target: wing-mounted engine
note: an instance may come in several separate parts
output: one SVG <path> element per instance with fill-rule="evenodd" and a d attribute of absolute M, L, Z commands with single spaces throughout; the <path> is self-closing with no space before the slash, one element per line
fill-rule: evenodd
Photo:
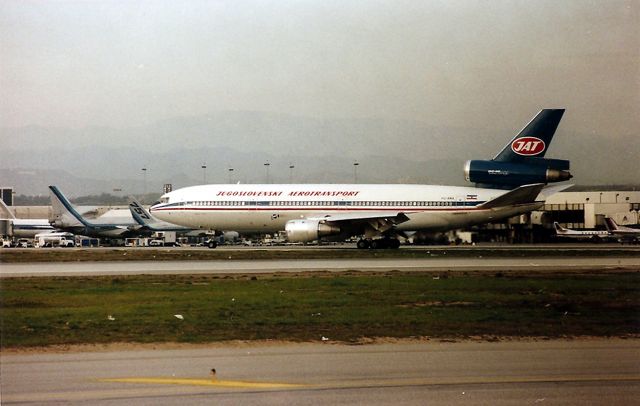
<path fill-rule="evenodd" d="M 573 177 L 569 171 L 570 167 L 570 162 L 566 160 L 539 158 L 529 158 L 525 161 L 519 162 L 504 162 L 492 160 L 472 160 L 466 162 L 464 170 L 466 180 L 475 183 L 479 187 L 484 187 L 510 189 L 522 185 L 538 183 L 548 183 L 559 182 L 568 180 Z"/>
<path fill-rule="evenodd" d="M 286 223 L 285 228 L 288 241 L 293 242 L 308 242 L 316 240 L 322 237 L 340 234 L 341 230 L 338 226 L 328 223 L 322 220 L 302 220 L 291 220 Z"/>

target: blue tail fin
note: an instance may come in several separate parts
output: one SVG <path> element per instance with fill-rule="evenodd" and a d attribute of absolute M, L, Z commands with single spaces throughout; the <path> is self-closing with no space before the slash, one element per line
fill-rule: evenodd
<path fill-rule="evenodd" d="M 551 142 L 556 130 L 566 109 L 543 109 L 515 136 L 493 160 L 500 162 L 521 162 L 533 157 L 543 158 Z"/>
<path fill-rule="evenodd" d="M 78 224 L 80 224 L 86 227 L 91 227 L 94 225 L 89 222 L 79 213 L 77 211 L 62 192 L 55 186 L 49 186 L 50 194 L 54 217 L 70 217 L 76 220 Z"/>
<path fill-rule="evenodd" d="M 143 226 L 145 226 L 153 220 L 149 212 L 136 200 L 132 198 L 132 201 L 129 206 L 132 216 L 137 223 Z"/>
<path fill-rule="evenodd" d="M 470 160 L 465 165 L 465 178 L 469 181 L 476 183 L 477 187 L 508 189 L 527 184 L 561 182 L 571 178 L 570 167 L 570 162 L 566 160 L 544 158 L 557 128 L 565 110 L 561 109 L 543 109 L 491 160 Z"/>

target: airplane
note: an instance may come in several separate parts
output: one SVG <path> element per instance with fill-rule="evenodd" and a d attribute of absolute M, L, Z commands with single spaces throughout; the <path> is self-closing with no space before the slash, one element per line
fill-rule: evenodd
<path fill-rule="evenodd" d="M 0 199 L 0 206 L 3 212 L 5 212 L 4 216 L 6 216 L 3 220 L 8 221 L 11 225 L 12 235 L 17 238 L 34 238 L 36 234 L 48 232 L 56 232 L 55 228 L 50 225 L 48 219 L 17 219 L 5 203 L 5 202 Z"/>
<path fill-rule="evenodd" d="M 623 241 L 640 242 L 640 229 L 631 227 L 618 225 L 613 219 L 609 217 L 605 217 L 605 224 L 608 230 L 613 236 L 618 237 Z"/>
<path fill-rule="evenodd" d="M 557 237 L 577 239 L 585 240 L 589 239 L 596 242 L 599 242 L 604 239 L 611 237 L 612 235 L 609 231 L 605 230 L 576 230 L 565 228 L 560 226 L 558 222 L 554 222 L 553 224 Z"/>
<path fill-rule="evenodd" d="M 544 109 L 490 161 L 468 161 L 465 166 L 466 179 L 476 183 L 476 187 L 421 185 L 305 184 L 262 184 L 201 185 L 182 188 L 165 194 L 149 210 L 158 219 L 187 227 L 220 230 L 233 230 L 243 233 L 272 233 L 285 230 L 289 242 L 307 242 L 323 239 L 340 239 L 356 236 L 364 236 L 357 241 L 357 248 L 398 248 L 400 244 L 397 237 L 418 231 L 445 231 L 507 218 L 541 208 L 544 202 L 536 200 L 546 183 L 570 179 L 569 161 L 543 158 L 565 109 Z M 542 194 L 543 198 L 568 186 L 550 188 Z"/>
<path fill-rule="evenodd" d="M 90 237 L 121 238 L 134 237 L 141 234 L 141 227 L 138 223 L 126 218 L 118 218 L 116 221 L 110 218 L 94 219 L 90 220 L 81 215 L 77 210 L 56 186 L 49 186 L 51 200 L 53 212 L 53 216 L 50 220 L 50 224 L 55 227 L 76 234 Z"/>

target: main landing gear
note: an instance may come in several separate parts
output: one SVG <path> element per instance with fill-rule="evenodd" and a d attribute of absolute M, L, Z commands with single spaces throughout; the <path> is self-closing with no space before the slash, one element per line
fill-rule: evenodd
<path fill-rule="evenodd" d="M 398 249 L 400 246 L 400 240 L 393 238 L 382 238 L 380 239 L 360 239 L 357 243 L 357 249 Z"/>

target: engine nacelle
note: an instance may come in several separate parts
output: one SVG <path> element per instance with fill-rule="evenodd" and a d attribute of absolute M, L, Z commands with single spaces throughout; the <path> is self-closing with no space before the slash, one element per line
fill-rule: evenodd
<path fill-rule="evenodd" d="M 570 179 L 572 176 L 569 171 L 569 161 L 553 159 L 537 158 L 539 159 L 530 159 L 526 162 L 504 162 L 488 160 L 475 160 L 467 161 L 464 168 L 466 180 L 483 186 L 494 187 L 503 187 L 510 188 L 528 184 L 560 182 Z"/>
<path fill-rule="evenodd" d="M 291 220 L 286 223 L 285 228 L 287 238 L 289 242 L 308 242 L 319 239 L 320 237 L 338 234 L 340 233 L 340 228 L 334 225 L 328 224 L 321 220 L 305 220 L 302 219 L 298 220 Z"/>

